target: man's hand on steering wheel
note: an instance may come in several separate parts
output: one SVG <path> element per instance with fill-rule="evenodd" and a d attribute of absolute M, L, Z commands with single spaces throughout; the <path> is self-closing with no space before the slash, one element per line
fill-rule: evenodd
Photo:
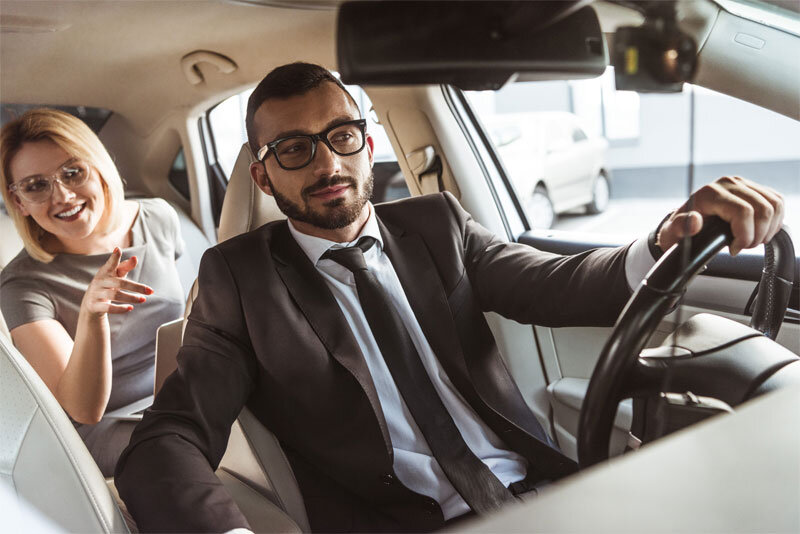
<path fill-rule="evenodd" d="M 702 229 L 704 216 L 716 215 L 730 224 L 734 238 L 729 248 L 731 255 L 735 255 L 743 249 L 755 247 L 771 240 L 780 229 L 784 218 L 784 201 L 782 196 L 773 189 L 737 176 L 731 177 L 725 176 L 697 190 L 686 203 L 674 212 L 661 227 L 656 242 L 662 251 L 666 251 L 683 237 L 696 234 Z"/>

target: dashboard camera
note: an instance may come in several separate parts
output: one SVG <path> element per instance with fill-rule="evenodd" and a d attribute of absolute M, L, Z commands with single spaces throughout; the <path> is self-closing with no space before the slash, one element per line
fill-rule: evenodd
<path fill-rule="evenodd" d="M 684 82 L 692 81 L 697 67 L 697 44 L 692 37 L 678 28 L 675 15 L 674 3 L 670 2 L 655 2 L 650 9 L 645 11 L 645 24 L 637 27 L 621 27 L 616 30 L 611 57 L 615 70 L 615 81 L 617 90 L 631 90 L 641 92 L 680 92 Z"/>

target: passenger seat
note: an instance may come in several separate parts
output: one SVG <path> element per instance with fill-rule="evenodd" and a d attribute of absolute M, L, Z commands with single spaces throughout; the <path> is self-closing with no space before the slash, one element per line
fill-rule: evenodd
<path fill-rule="evenodd" d="M 304 503 L 291 467 L 276 437 L 245 407 L 232 427 L 227 450 L 216 474 L 224 484 L 256 532 L 311 532 Z M 222 208 L 218 235 L 220 242 L 254 229 L 268 222 L 285 218 L 272 198 L 259 190 L 250 177 L 249 166 L 255 159 L 246 142 L 242 147 L 231 174 Z M 184 320 L 165 324 L 158 330 L 156 356 L 156 382 L 158 388 L 177 365 L 176 358 L 181 341 L 184 326 L 198 292 L 196 280 L 187 301 Z"/>

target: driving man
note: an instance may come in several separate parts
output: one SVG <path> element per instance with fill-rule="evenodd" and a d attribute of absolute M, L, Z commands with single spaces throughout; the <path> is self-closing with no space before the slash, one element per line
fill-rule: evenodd
<path fill-rule="evenodd" d="M 169 377 L 135 433 L 116 470 L 116 485 L 140 528 L 146 531 L 224 531 L 249 525 L 214 474 L 227 445 L 231 425 L 244 405 L 279 438 L 301 490 L 312 531 L 430 531 L 469 515 L 491 513 L 539 485 L 575 472 L 575 464 L 560 453 L 527 407 L 502 360 L 483 314 L 490 310 L 520 322 L 550 326 L 611 325 L 654 260 L 651 250 L 667 249 L 686 232 L 699 232 L 703 215 L 715 214 L 731 222 L 735 236 L 732 252 L 769 240 L 780 226 L 784 204 L 777 193 L 740 179 L 723 178 L 693 195 L 693 211 L 679 210 L 667 219 L 649 245 L 646 239 L 618 249 L 602 249 L 565 257 L 502 241 L 473 221 L 448 192 L 375 206 L 371 205 L 373 144 L 355 101 L 331 73 L 316 65 L 296 63 L 273 69 L 251 93 L 246 119 L 249 143 L 258 160 L 250 167 L 252 178 L 265 194 L 272 195 L 289 221 L 274 222 L 208 249 L 200 266 L 198 295 L 188 321 L 176 371 Z"/>

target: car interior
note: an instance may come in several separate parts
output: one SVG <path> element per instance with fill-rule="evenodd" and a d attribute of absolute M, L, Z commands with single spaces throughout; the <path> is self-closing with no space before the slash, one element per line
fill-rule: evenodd
<path fill-rule="evenodd" d="M 631 242 L 625 237 L 535 227 L 527 199 L 476 109 L 479 95 L 529 82 L 596 78 L 634 46 L 653 33 L 651 19 L 663 22 L 689 44 L 676 55 L 685 72 L 630 73 L 616 85 L 643 92 L 679 92 L 684 82 L 749 103 L 795 128 L 800 121 L 800 10 L 794 1 L 720 0 L 431 3 L 327 0 L 90 1 L 0 0 L 0 97 L 3 123 L 32 106 L 62 107 L 84 118 L 108 109 L 95 128 L 121 172 L 129 198 L 160 197 L 177 211 L 187 251 L 177 264 L 187 301 L 184 316 L 158 328 L 154 395 L 175 367 L 184 325 L 198 291 L 195 279 L 203 252 L 215 244 L 283 217 L 273 199 L 256 188 L 248 169 L 255 156 L 240 135 L 218 136 L 210 122 L 213 109 L 253 88 L 269 70 L 292 61 L 316 62 L 340 74 L 345 84 L 363 91 L 370 128 L 382 128 L 405 195 L 450 191 L 475 220 L 502 238 L 563 255 Z M 800 397 L 800 260 L 787 214 L 787 229 L 767 247 L 733 257 L 726 252 L 730 229 L 714 225 L 689 247 L 669 251 L 639 288 L 614 328 L 525 326 L 492 313 L 486 314 L 504 360 L 532 412 L 567 455 L 581 463 L 582 471 L 547 488 L 539 497 L 489 518 L 462 523 L 458 530 L 481 532 L 664 531 L 800 531 L 800 430 L 796 409 Z M 71 532 L 126 532 L 136 527 L 125 519 L 112 479 L 104 479 L 61 407 L 14 345 L 0 315 L 0 482 L 58 529 Z M 245 408 L 235 424 L 218 474 L 256 532 L 310 532 L 303 499 L 279 440 Z M 0 205 L 0 270 L 23 248 L 5 207 Z M 14 500 L 0 527 L 24 529 L 27 521 Z M 138 419 L 153 397 L 106 416 Z M 800 154 L 795 147 L 792 171 L 797 183 L 787 194 L 800 196 Z M 495 22 L 512 37 L 506 39 L 484 30 Z M 613 171 L 607 171 L 613 200 L 617 185 Z M 574 206 L 590 208 L 592 197 L 581 198 Z"/>

